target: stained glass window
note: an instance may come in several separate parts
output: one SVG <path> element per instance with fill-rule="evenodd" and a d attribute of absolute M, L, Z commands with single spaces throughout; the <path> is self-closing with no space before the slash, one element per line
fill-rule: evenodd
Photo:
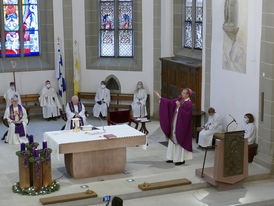
<path fill-rule="evenodd" d="M 5 40 L 5 44 L 6 56 L 20 56 L 20 49 L 19 30 L 19 15 L 18 4 L 18 0 L 4 0 L 3 4 L 4 8 L 4 26 Z"/>
<path fill-rule="evenodd" d="M 100 0 L 100 57 L 133 57 L 133 4 L 132 0 Z"/>
<path fill-rule="evenodd" d="M 5 53 L 7 57 L 14 56 L 21 56 L 22 51 L 25 56 L 30 55 L 39 55 L 40 48 L 39 47 L 39 37 L 38 4 L 38 0 L 2 0 L 3 4 L 3 11 L 4 27 L 0 26 L 0 30 L 4 29 L 5 49 Z M 0 43 L 0 51 L 3 47 Z M 19 42 L 23 40 L 23 43 Z M 22 18 L 19 16 L 22 15 Z"/>
<path fill-rule="evenodd" d="M 202 49 L 202 44 L 203 38 L 202 40 L 203 20 L 203 0 L 184 0 L 185 2 L 184 9 L 185 7 L 184 14 L 184 20 L 183 35 L 184 33 L 183 40 L 183 47 L 188 48 Z"/>
<path fill-rule="evenodd" d="M 38 9 L 37 0 L 22 0 L 22 5 L 23 25 L 24 45 L 24 54 L 25 56 L 34 55 L 39 55 L 39 34 L 38 29 L 39 25 L 38 18 Z"/>

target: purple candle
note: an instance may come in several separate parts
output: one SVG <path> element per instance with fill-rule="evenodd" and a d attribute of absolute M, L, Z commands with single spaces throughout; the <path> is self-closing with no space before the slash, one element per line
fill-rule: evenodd
<path fill-rule="evenodd" d="M 33 136 L 31 134 L 29 137 L 29 144 L 32 144 L 33 142 Z"/>
<path fill-rule="evenodd" d="M 21 152 L 24 152 L 25 150 L 25 143 L 21 143 Z"/>
<path fill-rule="evenodd" d="M 47 149 L 47 141 L 45 139 L 43 142 L 43 149 Z"/>
<path fill-rule="evenodd" d="M 38 149 L 35 149 L 34 152 L 34 157 L 38 157 L 39 156 L 39 152 Z"/>

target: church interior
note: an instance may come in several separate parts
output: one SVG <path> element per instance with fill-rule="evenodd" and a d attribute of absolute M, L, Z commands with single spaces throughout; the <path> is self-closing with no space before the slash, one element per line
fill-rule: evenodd
<path fill-rule="evenodd" d="M 0 206 L 23 205 L 29 206 L 48 205 L 146 206 L 187 205 L 192 206 L 273 205 L 274 179 L 274 6 L 274 0 L 37 0 L 0 0 L 0 118 Z"/>

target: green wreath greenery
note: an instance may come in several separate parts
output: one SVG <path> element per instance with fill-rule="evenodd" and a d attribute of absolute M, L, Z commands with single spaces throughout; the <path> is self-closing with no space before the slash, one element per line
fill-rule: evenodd
<path fill-rule="evenodd" d="M 17 151 L 16 154 L 17 156 L 22 157 L 24 156 L 24 153 L 20 151 Z M 30 151 L 26 150 L 25 153 L 27 156 L 30 156 L 31 152 L 30 154 Z"/>
<path fill-rule="evenodd" d="M 45 150 L 44 149 L 40 149 L 39 152 L 39 154 L 43 156 L 44 154 L 45 156 Z M 49 152 L 50 155 L 52 153 L 52 149 L 51 148 L 47 148 Z"/>
<path fill-rule="evenodd" d="M 26 143 L 26 148 L 28 149 L 32 149 L 32 145 L 31 145 L 28 143 Z M 39 145 L 39 143 L 37 142 L 32 143 L 34 144 L 34 145 L 36 149 Z"/>
<path fill-rule="evenodd" d="M 43 188 L 39 191 L 35 191 L 33 187 L 22 189 L 20 188 L 20 184 L 19 182 L 15 183 L 12 187 L 12 191 L 15 193 L 17 193 L 23 195 L 35 196 L 42 195 L 50 194 L 51 193 L 59 190 L 60 188 L 60 184 L 54 180 L 51 185 L 45 186 L 47 187 L 41 187 Z"/>
<path fill-rule="evenodd" d="M 35 160 L 34 156 L 32 156 L 29 158 L 29 162 L 32 163 L 36 163 L 36 158 Z M 40 156 L 40 161 L 41 163 L 45 161 L 45 158 L 41 157 Z"/>

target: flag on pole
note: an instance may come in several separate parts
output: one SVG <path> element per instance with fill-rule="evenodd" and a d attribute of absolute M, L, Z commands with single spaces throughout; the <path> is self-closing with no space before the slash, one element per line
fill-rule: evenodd
<path fill-rule="evenodd" d="M 65 97 L 66 87 L 64 74 L 63 61 L 61 50 L 60 42 L 58 38 L 57 45 L 56 62 L 56 76 L 58 83 L 58 90 L 59 96 L 60 96 L 62 100 L 62 103 L 64 106 L 65 102 Z"/>
<path fill-rule="evenodd" d="M 77 41 L 75 39 L 74 50 L 74 74 L 73 78 L 74 86 L 74 94 L 78 96 L 79 90 L 80 73 L 79 56 L 79 49 Z"/>

